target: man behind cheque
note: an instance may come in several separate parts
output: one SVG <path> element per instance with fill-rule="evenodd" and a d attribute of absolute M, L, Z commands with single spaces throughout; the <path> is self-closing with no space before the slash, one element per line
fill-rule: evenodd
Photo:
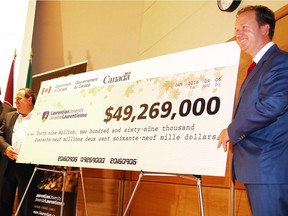
<path fill-rule="evenodd" d="M 18 90 L 15 100 L 17 111 L 10 112 L 6 114 L 2 125 L 0 129 L 0 150 L 2 155 L 0 165 L 0 174 L 2 181 L 0 199 L 0 216 L 12 216 L 14 201 L 17 187 L 18 189 L 18 195 L 19 201 L 21 200 L 33 173 L 35 165 L 31 164 L 26 164 L 16 163 L 17 157 L 24 139 L 29 121 L 31 117 L 36 99 L 35 93 L 30 88 L 23 88 Z M 23 203 L 21 204 L 20 213 L 21 216 L 32 216 L 38 179 L 36 174 L 25 196 Z"/>

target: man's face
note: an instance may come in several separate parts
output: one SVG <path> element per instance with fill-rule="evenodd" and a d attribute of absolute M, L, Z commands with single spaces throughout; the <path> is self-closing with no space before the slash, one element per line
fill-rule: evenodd
<path fill-rule="evenodd" d="M 267 37 L 266 33 L 263 28 L 268 26 L 259 26 L 256 20 L 256 16 L 255 11 L 248 11 L 238 15 L 240 16 L 236 19 L 235 28 L 235 34 L 236 40 L 241 50 L 247 53 L 253 57 L 257 54 L 257 53 L 263 46 L 263 41 L 267 42 Z"/>
<path fill-rule="evenodd" d="M 33 108 L 32 99 L 31 97 L 27 98 L 25 96 L 25 91 L 23 90 L 19 90 L 17 93 L 16 97 L 15 98 L 15 104 L 17 108 L 17 111 L 22 114 L 26 114 L 27 115 L 32 109 Z"/>

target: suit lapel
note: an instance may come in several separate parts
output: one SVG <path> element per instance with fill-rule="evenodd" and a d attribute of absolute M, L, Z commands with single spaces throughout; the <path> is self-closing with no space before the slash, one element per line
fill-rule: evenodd
<path fill-rule="evenodd" d="M 19 113 L 18 112 L 14 112 L 14 113 L 11 117 L 10 122 L 9 133 L 9 137 L 12 142 L 12 139 L 13 129 L 18 116 L 19 116 Z"/>
<path fill-rule="evenodd" d="M 251 73 L 247 78 L 246 80 L 242 85 L 240 90 L 238 99 L 234 115 L 234 118 L 237 112 L 241 99 L 243 92 L 251 79 L 254 77 L 257 72 L 261 73 L 261 69 L 263 64 L 272 56 L 273 52 L 274 52 L 279 49 L 277 45 L 275 43 L 264 55 L 256 65 Z"/>

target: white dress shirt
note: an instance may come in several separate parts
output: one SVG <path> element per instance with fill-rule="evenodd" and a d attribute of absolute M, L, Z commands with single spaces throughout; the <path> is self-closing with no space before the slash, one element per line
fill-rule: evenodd
<path fill-rule="evenodd" d="M 24 141 L 30 118 L 31 118 L 32 112 L 31 112 L 26 116 L 24 117 L 23 115 L 19 114 L 14 126 L 13 130 L 12 139 L 12 146 L 17 153 L 19 154 L 21 147 Z"/>

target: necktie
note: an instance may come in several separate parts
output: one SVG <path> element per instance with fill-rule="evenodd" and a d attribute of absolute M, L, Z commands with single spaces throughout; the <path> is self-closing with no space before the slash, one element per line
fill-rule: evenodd
<path fill-rule="evenodd" d="M 247 78 L 255 66 L 257 64 L 253 61 L 250 65 L 249 67 L 245 78 L 244 81 L 245 82 Z"/>

